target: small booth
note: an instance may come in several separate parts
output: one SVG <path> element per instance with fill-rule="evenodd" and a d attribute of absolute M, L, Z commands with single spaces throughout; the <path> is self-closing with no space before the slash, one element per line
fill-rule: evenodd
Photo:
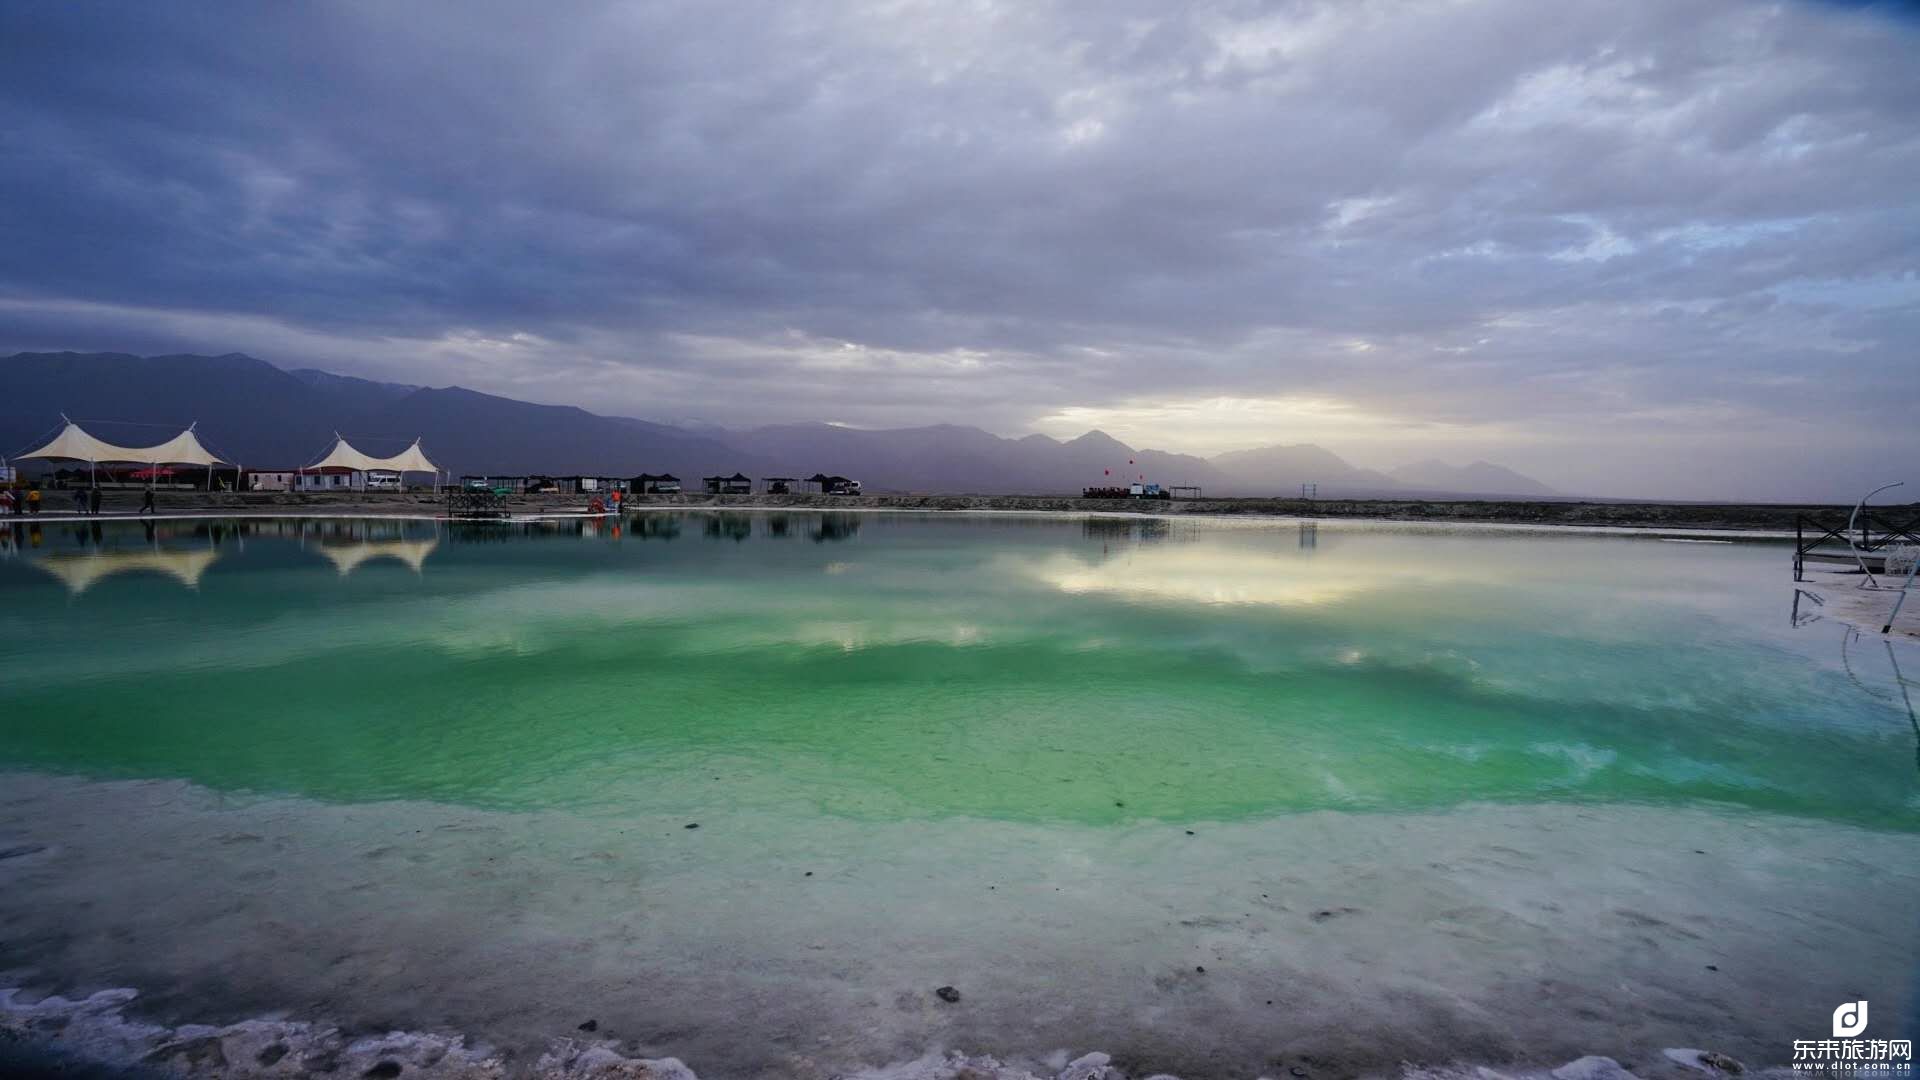
<path fill-rule="evenodd" d="M 524 476 L 498 475 L 469 475 L 461 477 L 461 488 L 471 491 L 486 491 L 502 495 L 522 493 L 528 489 L 528 478 Z"/>
<path fill-rule="evenodd" d="M 841 476 L 817 473 L 804 481 L 815 486 L 820 493 L 830 495 L 857 495 L 861 493 L 861 482 Z"/>
<path fill-rule="evenodd" d="M 629 491 L 636 494 L 680 494 L 681 486 L 679 478 L 670 474 L 642 474 L 631 479 Z"/>

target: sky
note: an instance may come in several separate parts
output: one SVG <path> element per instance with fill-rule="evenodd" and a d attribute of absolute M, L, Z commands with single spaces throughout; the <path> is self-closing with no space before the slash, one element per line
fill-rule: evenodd
<path fill-rule="evenodd" d="M 1691 498 L 1840 498 L 1920 471 L 1920 17 L 1911 5 L 1717 0 L 1195 0 L 542 3 L 127 4 L 79 2 L 0 5 L 0 348 L 229 353 L 386 380 L 470 388 L 615 414 L 740 425 L 813 419 L 869 427 L 966 422 L 1006 435 L 1104 430 L 1132 444 L 1195 453 L 1314 441 L 1365 467 L 1488 458 L 1570 492 Z"/>

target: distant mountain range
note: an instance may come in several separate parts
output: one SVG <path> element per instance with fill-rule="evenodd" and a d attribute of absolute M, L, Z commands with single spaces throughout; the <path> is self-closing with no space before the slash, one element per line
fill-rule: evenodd
<path fill-rule="evenodd" d="M 1558 494 L 1546 485 L 1503 466 L 1479 460 L 1464 466 L 1454 466 L 1432 458 L 1391 470 L 1389 475 L 1403 486 L 1440 490 L 1493 492 L 1516 495 L 1551 496 Z"/>
<path fill-rule="evenodd" d="M 1212 495 L 1287 495 L 1312 482 L 1321 495 L 1555 495 L 1545 484 L 1484 460 L 1459 467 L 1430 459 L 1384 473 L 1356 467 L 1315 444 L 1272 446 L 1206 458 L 1129 446 L 1097 430 L 1064 442 L 1040 434 L 1012 439 L 956 424 L 874 431 L 812 422 L 736 430 L 700 422 L 669 424 L 597 415 L 575 407 L 540 405 L 454 387 L 438 389 L 373 381 L 309 369 L 286 371 L 244 354 L 139 357 L 123 353 L 18 353 L 0 360 L 0 451 L 13 455 L 52 433 L 64 412 L 104 439 L 128 445 L 152 444 L 192 421 L 209 448 L 248 467 L 297 467 L 319 458 L 337 430 L 370 454 L 394 453 L 419 436 L 430 458 L 453 473 L 629 474 L 666 471 L 685 478 L 738 471 L 754 476 L 836 474 L 859 478 L 868 490 L 995 494 L 1056 494 L 1143 477 L 1155 483 L 1199 486 Z"/>

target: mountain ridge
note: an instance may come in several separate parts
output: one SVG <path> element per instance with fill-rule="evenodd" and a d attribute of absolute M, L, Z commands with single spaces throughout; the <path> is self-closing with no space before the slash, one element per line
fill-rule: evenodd
<path fill-rule="evenodd" d="M 859 477 L 869 490 L 983 494 L 1062 494 L 1088 486 L 1136 481 L 1197 486 L 1215 495 L 1285 495 L 1313 483 L 1322 497 L 1431 494 L 1555 495 L 1545 484 L 1485 460 L 1458 467 L 1430 459 L 1384 472 L 1356 467 L 1326 448 L 1310 443 L 1279 444 L 1205 457 L 1149 448 L 1135 448 L 1097 428 L 1065 441 L 1039 433 L 1007 438 L 972 426 L 947 423 L 880 430 L 806 421 L 734 429 L 704 421 L 683 425 L 593 413 L 577 406 L 536 404 L 459 386 L 434 387 L 382 382 L 310 368 L 285 370 L 245 353 L 141 355 L 68 352 L 20 352 L 0 359 L 8 393 L 0 396 L 0 447 L 24 449 L 69 410 L 90 424 L 177 425 L 195 422 L 208 446 L 240 463 L 295 468 L 323 453 L 336 431 L 365 441 L 368 452 L 394 452 L 418 436 L 432 459 L 453 473 L 673 473 L 685 479 L 740 470 L 755 476 L 833 474 Z M 142 445 L 145 440 L 100 429 L 101 437 Z"/>

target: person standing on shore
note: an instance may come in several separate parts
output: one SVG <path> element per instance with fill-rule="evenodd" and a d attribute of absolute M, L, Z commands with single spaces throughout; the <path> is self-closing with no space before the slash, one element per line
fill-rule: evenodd
<path fill-rule="evenodd" d="M 28 505 L 29 509 L 32 514 L 37 516 L 40 512 L 40 507 L 42 496 L 40 490 L 37 485 L 29 489 L 27 497 Z"/>
<path fill-rule="evenodd" d="M 87 495 L 85 489 L 74 488 L 72 495 L 72 500 L 74 512 L 79 515 L 85 515 L 87 511 Z"/>
<path fill-rule="evenodd" d="M 95 516 L 100 515 L 103 494 L 101 489 L 96 485 L 88 490 L 88 513 Z"/>
<path fill-rule="evenodd" d="M 150 487 L 144 491 L 142 504 L 140 510 L 141 514 L 151 514 L 155 512 L 155 496 L 153 488 Z"/>

